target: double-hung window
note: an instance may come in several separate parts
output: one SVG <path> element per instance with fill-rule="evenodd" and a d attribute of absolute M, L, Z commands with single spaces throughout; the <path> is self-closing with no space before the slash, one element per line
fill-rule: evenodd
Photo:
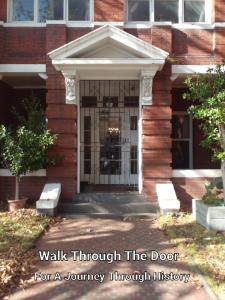
<path fill-rule="evenodd" d="M 48 20 L 64 21 L 74 22 L 79 21 L 90 21 L 90 2 L 94 0 L 8 0 L 10 5 L 10 21 L 15 22 L 31 22 L 44 23 Z"/>
<path fill-rule="evenodd" d="M 210 0 L 127 0 L 127 22 L 164 22 L 181 23 L 185 22 L 192 23 L 202 23 L 206 22 L 206 10 L 210 12 L 209 6 Z"/>

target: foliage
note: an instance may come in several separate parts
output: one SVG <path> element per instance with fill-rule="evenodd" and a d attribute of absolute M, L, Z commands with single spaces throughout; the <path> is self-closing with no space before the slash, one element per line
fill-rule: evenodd
<path fill-rule="evenodd" d="M 19 199 L 19 186 L 20 176 L 29 172 L 35 171 L 55 163 L 57 159 L 56 158 L 48 159 L 48 148 L 55 143 L 56 137 L 55 135 L 51 134 L 47 127 L 45 119 L 45 114 L 38 99 L 33 95 L 25 100 L 24 99 L 23 104 L 25 112 L 25 116 L 19 114 L 14 107 L 13 112 L 17 120 L 17 127 L 7 127 L 3 125 L 0 125 L 0 130 L 1 154 L 6 166 L 16 178 L 15 199 Z"/>
<path fill-rule="evenodd" d="M 192 102 L 192 104 L 188 111 L 192 114 L 194 118 L 202 121 L 200 126 L 203 131 L 204 137 L 202 144 L 203 146 L 212 150 L 214 159 L 223 160 L 225 159 L 225 89 L 225 59 L 222 64 L 218 65 L 214 68 L 209 68 L 206 74 L 195 74 L 195 76 L 190 77 L 189 76 L 185 82 L 189 90 L 188 92 L 183 95 L 183 98 Z"/>
<path fill-rule="evenodd" d="M 202 273 L 212 288 L 214 292 L 221 300 L 225 298 L 225 266 L 224 262 L 225 258 L 225 233 L 221 233 L 205 230 L 205 228 L 193 221 L 192 215 L 190 214 L 178 213 L 180 214 L 173 214 L 161 215 L 156 222 L 163 231 L 171 238 L 171 242 L 178 247 L 180 254 L 180 258 L 184 263 L 188 263 L 195 271 Z"/>
<path fill-rule="evenodd" d="M 2 146 L 2 156 L 11 172 L 15 176 L 21 175 L 30 172 L 37 170 L 45 166 L 50 162 L 47 156 L 47 151 L 50 145 L 54 145 L 55 138 L 47 129 L 40 133 L 39 134 L 23 126 L 20 127 L 14 132 L 7 128 L 3 124 L 0 127 L 0 139 L 3 141 Z"/>
<path fill-rule="evenodd" d="M 223 184 L 222 177 L 215 177 L 211 182 L 207 181 L 205 183 L 206 192 L 203 196 L 202 199 L 205 204 L 209 205 L 218 206 L 222 206 L 224 205 L 223 196 Z"/>

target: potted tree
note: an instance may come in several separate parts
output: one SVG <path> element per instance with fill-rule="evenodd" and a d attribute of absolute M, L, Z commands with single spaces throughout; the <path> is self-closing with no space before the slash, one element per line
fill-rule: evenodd
<path fill-rule="evenodd" d="M 13 199 L 8 200 L 10 212 L 15 209 L 24 207 L 25 203 L 27 199 L 20 196 L 20 188 L 21 176 L 40 169 L 46 167 L 46 165 L 54 163 L 54 160 L 49 159 L 47 153 L 50 146 L 54 144 L 56 136 L 51 134 L 47 128 L 43 109 L 42 109 L 38 100 L 33 94 L 32 96 L 24 100 L 23 105 L 24 106 L 25 116 L 20 115 L 14 110 L 14 114 L 17 119 L 17 125 L 12 127 L 7 127 L 1 124 L 0 127 L 1 155 L 4 161 L 5 165 L 15 177 L 15 194 Z"/>
<path fill-rule="evenodd" d="M 192 114 L 193 118 L 197 119 L 201 121 L 200 127 L 204 135 L 204 139 L 202 145 L 212 151 L 212 158 L 221 161 L 221 167 L 223 187 L 223 197 L 218 197 L 220 193 L 217 188 L 218 180 L 214 180 L 211 184 L 206 183 L 206 194 L 201 201 L 193 200 L 193 215 L 196 220 L 208 229 L 225 230 L 225 208 L 224 204 L 225 190 L 225 59 L 223 63 L 218 65 L 214 68 L 209 68 L 206 74 L 195 74 L 195 76 L 190 77 L 189 76 L 185 82 L 188 88 L 188 92 L 183 95 L 183 98 L 192 102 L 192 104 L 188 111 Z"/>

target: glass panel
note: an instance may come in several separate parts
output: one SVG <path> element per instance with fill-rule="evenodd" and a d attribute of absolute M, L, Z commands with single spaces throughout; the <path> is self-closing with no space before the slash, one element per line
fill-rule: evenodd
<path fill-rule="evenodd" d="M 128 21 L 148 21 L 150 20 L 149 13 L 149 0 L 128 0 Z"/>
<path fill-rule="evenodd" d="M 32 0 L 13 0 L 13 13 L 12 17 L 13 21 L 33 21 L 34 19 L 34 1 Z"/>
<path fill-rule="evenodd" d="M 62 0 L 39 0 L 39 22 L 46 22 L 46 19 L 51 20 L 63 20 L 64 18 L 63 14 L 64 6 L 64 1 Z"/>
<path fill-rule="evenodd" d="M 187 140 L 190 136 L 189 115 L 173 115 L 172 120 L 172 138 L 177 139 L 183 139 L 187 138 Z"/>
<path fill-rule="evenodd" d="M 89 160 L 84 160 L 84 174 L 91 174 L 91 161 Z"/>
<path fill-rule="evenodd" d="M 100 116 L 99 132 L 100 142 L 101 147 L 100 150 L 100 173 L 102 174 L 117 175 L 121 174 L 121 143 L 120 145 L 121 139 L 121 121 L 119 117 Z"/>
<path fill-rule="evenodd" d="M 155 6 L 155 21 L 157 21 L 161 22 L 165 21 L 169 22 L 170 21 L 173 23 L 178 23 L 178 5 L 179 1 L 177 0 L 155 0 L 154 4 Z"/>
<path fill-rule="evenodd" d="M 95 96 L 82 96 L 82 107 L 97 107 L 97 97 Z"/>
<path fill-rule="evenodd" d="M 138 124 L 137 120 L 137 116 L 130 116 L 130 130 L 137 130 L 137 124 L 138 126 L 137 122 Z"/>
<path fill-rule="evenodd" d="M 184 21 L 187 22 L 205 22 L 205 0 L 184 0 Z"/>
<path fill-rule="evenodd" d="M 185 169 L 189 168 L 189 142 L 187 141 L 173 141 L 172 146 L 172 167 L 175 169 Z"/>
<path fill-rule="evenodd" d="M 104 96 L 103 99 L 103 107 L 107 107 L 110 108 L 114 107 L 118 107 L 118 97 L 116 96 Z"/>
<path fill-rule="evenodd" d="M 124 106 L 127 107 L 138 107 L 139 105 L 139 97 L 137 96 L 125 96 L 124 99 Z"/>
<path fill-rule="evenodd" d="M 86 21 L 90 20 L 90 15 L 89 0 L 69 0 L 69 20 L 72 21 Z"/>
<path fill-rule="evenodd" d="M 137 147 L 136 145 L 132 145 L 130 148 L 130 170 L 131 174 L 137 174 Z"/>

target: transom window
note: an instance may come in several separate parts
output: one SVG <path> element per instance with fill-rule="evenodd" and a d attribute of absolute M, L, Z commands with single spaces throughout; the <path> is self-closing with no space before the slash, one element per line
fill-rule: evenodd
<path fill-rule="evenodd" d="M 181 23 L 185 22 L 196 23 L 203 23 L 207 21 L 205 12 L 209 4 L 209 0 L 127 0 L 127 22 L 164 22 Z"/>
<path fill-rule="evenodd" d="M 90 21 L 90 2 L 91 0 L 9 0 L 10 6 L 10 21 L 17 22 L 36 22 L 43 23 L 47 20 L 62 20 L 71 21 Z"/>

